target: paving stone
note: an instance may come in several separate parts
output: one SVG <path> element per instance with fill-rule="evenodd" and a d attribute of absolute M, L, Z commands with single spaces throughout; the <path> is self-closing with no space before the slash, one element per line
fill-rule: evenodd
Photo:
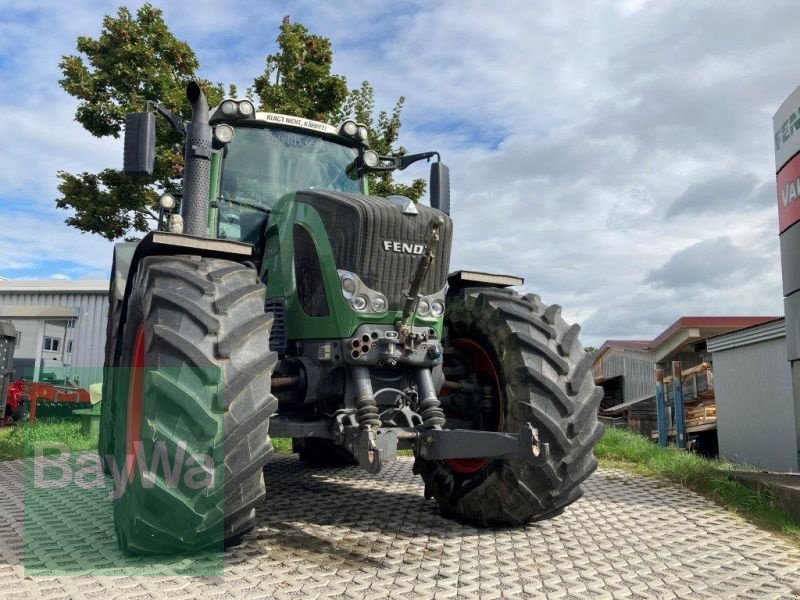
<path fill-rule="evenodd" d="M 24 496 L 32 513 L 42 499 L 36 494 L 25 496 L 22 461 L 0 462 L 0 598 L 168 599 L 211 598 L 343 599 L 414 598 L 655 598 L 800 598 L 800 552 L 780 538 L 763 531 L 693 493 L 669 484 L 615 470 L 600 469 L 585 484 L 585 496 L 556 518 L 521 528 L 478 529 L 441 518 L 434 502 L 424 500 L 421 481 L 411 474 L 411 460 L 400 459 L 378 476 L 370 476 L 357 469 L 314 469 L 305 467 L 294 456 L 278 455 L 266 470 L 268 499 L 258 511 L 257 526 L 241 546 L 225 551 L 223 564 L 212 557 L 151 560 L 146 563 L 148 575 L 137 575 L 117 552 L 110 500 L 87 505 L 86 490 L 71 486 L 47 497 L 47 508 L 59 514 L 58 528 L 25 518 Z"/>

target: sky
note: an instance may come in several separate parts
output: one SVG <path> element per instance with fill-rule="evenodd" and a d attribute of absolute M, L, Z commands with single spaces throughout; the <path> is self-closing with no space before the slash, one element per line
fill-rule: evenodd
<path fill-rule="evenodd" d="M 783 315 L 771 117 L 800 80 L 800 37 L 795 34 L 800 8 L 796 1 L 518 1 L 475 2 L 462 0 L 386 2 L 373 1 L 232 3 L 201 0 L 158 2 L 173 33 L 197 51 L 202 77 L 247 88 L 263 70 L 265 56 L 274 50 L 280 20 L 285 14 L 332 40 L 335 72 L 345 76 L 351 89 L 368 79 L 376 89 L 378 107 L 390 110 L 399 95 L 406 96 L 400 143 L 411 151 L 438 150 L 450 168 L 455 231 L 452 267 L 522 275 L 525 292 L 539 293 L 546 302 L 561 304 L 565 318 L 581 323 L 583 343 L 598 346 L 606 339 L 651 339 L 682 315 Z M 60 57 L 74 52 L 77 35 L 98 36 L 103 15 L 116 12 L 118 2 L 1 1 L 0 46 L 0 275 L 10 278 L 108 278 L 113 245 L 99 236 L 81 233 L 63 224 L 68 213 L 55 207 L 57 171 L 80 172 L 122 167 L 121 140 L 94 138 L 72 120 L 77 103 L 58 86 Z M 403 177 L 426 177 L 425 167 L 411 168 Z"/>

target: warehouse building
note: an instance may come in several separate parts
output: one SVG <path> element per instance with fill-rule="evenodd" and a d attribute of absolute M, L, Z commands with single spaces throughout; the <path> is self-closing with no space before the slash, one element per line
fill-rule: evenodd
<path fill-rule="evenodd" d="M 720 455 L 735 462 L 749 464 L 767 470 L 793 472 L 800 470 L 800 406 L 795 404 L 792 391 L 791 368 L 787 355 L 785 318 L 779 318 L 772 321 L 709 339 L 708 348 L 712 355 L 717 397 L 717 430 Z"/>
<path fill-rule="evenodd" d="M 12 322 L 17 334 L 14 361 L 15 379 L 25 378 L 37 381 L 47 376 L 59 380 L 70 380 L 85 388 L 102 380 L 108 298 L 108 285 L 107 281 L 49 279 L 51 280 L 0 280 L 0 320 Z"/>
<path fill-rule="evenodd" d="M 678 319 L 652 340 L 607 340 L 595 355 L 593 362 L 594 382 L 605 390 L 600 409 L 600 417 L 606 424 L 624 426 L 655 439 L 659 438 L 656 396 L 655 369 L 662 369 L 666 385 L 666 411 L 663 419 L 667 441 L 675 441 L 678 425 L 674 412 L 671 381 L 673 361 L 680 363 L 682 372 L 683 396 L 687 404 L 684 423 L 691 447 L 709 455 L 717 454 L 716 426 L 715 373 L 712 368 L 711 355 L 707 347 L 707 340 L 718 335 L 770 321 L 776 317 L 742 316 L 685 316 Z"/>

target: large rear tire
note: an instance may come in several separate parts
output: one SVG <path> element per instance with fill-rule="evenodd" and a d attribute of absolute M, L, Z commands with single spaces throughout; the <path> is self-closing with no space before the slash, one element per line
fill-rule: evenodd
<path fill-rule="evenodd" d="M 118 470 L 133 460 L 132 473 L 113 507 L 119 545 L 126 553 L 149 554 L 192 552 L 206 548 L 222 549 L 224 543 L 238 542 L 254 526 L 255 508 L 265 497 L 263 470 L 273 450 L 268 434 L 269 418 L 278 406 L 271 392 L 271 374 L 278 358 L 268 345 L 272 316 L 264 313 L 264 288 L 253 269 L 227 260 L 178 256 L 144 258 L 140 264 L 128 303 L 114 387 L 114 455 Z M 144 455 L 147 473 L 137 464 L 137 451 Z M 161 448 L 163 462 L 151 468 Z M 166 472 L 163 463 L 168 462 L 173 472 Z"/>
<path fill-rule="evenodd" d="M 482 393 L 471 406 L 468 396 L 443 396 L 443 408 L 460 427 L 517 433 L 528 421 L 538 430 L 540 441 L 550 444 L 546 463 L 534 465 L 517 459 L 429 461 L 417 458 L 413 469 L 424 479 L 426 495 L 436 498 L 443 515 L 479 525 L 517 525 L 554 516 L 582 495 L 580 484 L 597 468 L 592 449 L 604 431 L 597 419 L 597 407 L 603 392 L 592 383 L 591 356 L 585 354 L 577 338 L 579 326 L 567 324 L 561 317 L 559 305 L 545 306 L 536 294 L 522 297 L 511 289 L 471 288 L 460 291 L 448 300 L 445 372 L 448 379 L 459 378 L 491 393 Z"/>

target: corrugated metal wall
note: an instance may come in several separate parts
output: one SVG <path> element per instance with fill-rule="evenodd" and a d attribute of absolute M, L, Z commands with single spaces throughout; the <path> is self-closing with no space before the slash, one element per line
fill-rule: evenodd
<path fill-rule="evenodd" d="M 717 429 L 720 454 L 736 462 L 752 464 L 764 469 L 783 471 L 798 471 L 798 451 L 790 371 L 787 359 L 785 336 L 753 344 L 713 352 L 713 363 L 717 410 Z"/>
<path fill-rule="evenodd" d="M 599 375 L 608 378 L 623 375 L 623 393 L 625 402 L 646 396 L 654 393 L 654 362 L 643 358 L 639 354 L 612 350 L 601 357 L 602 362 Z"/>
<path fill-rule="evenodd" d="M 32 292 L 21 292 L 10 291 L 0 293 L 0 306 L 48 306 L 77 308 L 79 312 L 73 333 L 72 364 L 70 368 L 70 376 L 79 377 L 82 388 L 102 380 L 108 299 L 107 292 L 97 293 L 78 292 L 74 293 Z"/>

